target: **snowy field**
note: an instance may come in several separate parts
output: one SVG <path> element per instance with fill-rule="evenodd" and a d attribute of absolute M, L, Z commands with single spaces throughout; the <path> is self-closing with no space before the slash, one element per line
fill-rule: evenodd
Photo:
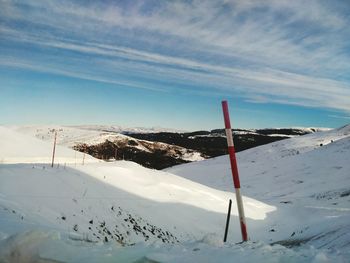
<path fill-rule="evenodd" d="M 131 128 L 124 129 L 117 126 L 66 126 L 52 125 L 48 126 L 38 125 L 32 126 L 9 126 L 8 128 L 19 133 L 40 139 L 41 140 L 49 142 L 53 142 L 55 131 L 57 131 L 57 143 L 62 146 L 70 148 L 81 144 L 85 144 L 91 146 L 100 144 L 107 141 L 118 144 L 126 144 L 135 149 L 149 153 L 156 148 L 166 151 L 171 152 L 170 148 L 176 149 L 178 153 L 173 153 L 174 157 L 182 159 L 186 161 L 199 161 L 204 159 L 199 152 L 181 147 L 160 142 L 154 142 L 142 140 L 137 140 L 129 136 L 122 134 L 124 133 L 143 132 L 145 133 L 158 131 L 154 129 L 136 128 L 131 129 Z M 128 144 L 129 141 L 134 141 L 132 145 Z"/>
<path fill-rule="evenodd" d="M 350 125 L 340 129 L 298 137 L 251 149 L 237 154 L 250 242 L 239 244 L 241 240 L 229 165 L 227 156 L 174 167 L 163 171 L 151 170 L 131 162 L 121 161 L 105 163 L 62 146 L 57 147 L 55 167 L 50 168 L 52 144 L 4 127 L 0 127 L 0 262 L 233 262 L 350 262 Z M 232 212 L 228 242 L 222 242 L 229 198 L 233 200 Z"/>
<path fill-rule="evenodd" d="M 88 145 L 92 145 L 102 143 L 107 140 L 113 141 L 119 139 L 131 139 L 131 138 L 122 134 L 123 130 L 119 127 L 110 126 L 63 126 L 57 125 L 43 126 L 38 126 L 36 125 L 32 126 L 19 126 L 7 127 L 12 130 L 16 131 L 25 135 L 30 135 L 37 138 L 41 140 L 53 142 L 54 130 L 57 131 L 58 144 L 64 146 L 72 148 L 74 146 L 78 144 L 84 143 Z"/>

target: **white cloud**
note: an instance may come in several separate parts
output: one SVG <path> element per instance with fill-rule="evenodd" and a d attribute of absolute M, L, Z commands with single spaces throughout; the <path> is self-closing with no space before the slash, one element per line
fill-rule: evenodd
<path fill-rule="evenodd" d="M 57 2 L 52 0 L 41 2 L 28 0 L 25 4 L 33 7 L 29 13 L 17 3 L 5 2 L 0 15 L 10 21 L 21 21 L 34 26 L 24 28 L 0 25 L 0 29 L 4 39 L 29 43 L 33 45 L 87 54 L 99 67 L 95 72 L 94 79 L 107 80 L 116 84 L 122 82 L 110 73 L 131 72 L 160 82 L 164 81 L 179 86 L 187 84 L 191 86 L 204 86 L 194 92 L 215 92 L 220 93 L 231 92 L 254 102 L 268 102 L 283 103 L 315 107 L 325 107 L 350 111 L 350 83 L 346 78 L 350 73 L 350 56 L 346 46 L 350 37 L 349 20 L 341 10 L 320 1 L 294 1 L 280 0 L 258 1 L 252 0 L 240 1 L 161 1 L 156 8 L 148 7 L 148 12 L 144 11 L 147 1 L 139 1 L 127 7 L 114 6 L 104 6 L 97 2 L 89 6 L 82 6 L 66 1 Z M 62 74 L 73 74 L 87 76 L 96 68 L 81 69 L 77 63 L 72 65 L 69 72 L 62 70 L 65 66 L 61 60 L 57 59 L 49 67 L 41 66 L 40 70 L 58 71 Z M 35 63 L 43 63 L 41 59 Z M 136 84 L 142 87 L 142 83 Z"/>
<path fill-rule="evenodd" d="M 350 116 L 335 115 L 327 115 L 332 118 L 343 119 L 350 119 Z"/>

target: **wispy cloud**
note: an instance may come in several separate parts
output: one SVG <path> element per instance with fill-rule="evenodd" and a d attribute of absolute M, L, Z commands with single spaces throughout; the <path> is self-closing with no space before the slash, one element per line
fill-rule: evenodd
<path fill-rule="evenodd" d="M 22 57 L 4 57 L 0 62 L 4 65 L 20 66 L 75 77 L 143 88 L 154 86 L 158 89 L 169 90 L 178 89 L 189 92 L 227 94 L 243 97 L 248 101 L 258 103 L 270 102 L 315 107 L 323 107 L 350 111 L 350 54 L 348 42 L 350 36 L 349 21 L 349 5 L 343 2 L 332 5 L 321 1 L 253 1 L 137 1 L 132 4 L 121 1 L 119 5 L 96 2 L 87 6 L 67 1 L 50 1 L 41 2 L 28 0 L 24 3 L 6 1 L 2 1 L 0 32 L 3 40 L 16 44 L 28 43 L 33 47 L 42 47 L 42 58 Z M 63 54 L 70 54 L 69 61 L 63 61 L 59 56 Z M 47 55 L 52 63 L 48 64 L 44 61 Z M 136 77 L 147 81 L 146 85 L 142 80 L 136 81 Z M 126 76 L 131 76 L 130 80 L 125 80 Z M 58 50 L 56 58 L 53 51 Z"/>
<path fill-rule="evenodd" d="M 343 119 L 350 120 L 350 116 L 335 115 L 327 115 L 332 118 Z"/>

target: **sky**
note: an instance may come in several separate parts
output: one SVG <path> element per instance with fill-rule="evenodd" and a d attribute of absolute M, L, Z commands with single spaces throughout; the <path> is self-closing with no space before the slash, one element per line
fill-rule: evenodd
<path fill-rule="evenodd" d="M 350 1 L 248 0 L 243 1 L 217 0 L 152 0 L 78 1 L 34 0 L 18 1 L 0 0 L 0 125 L 56 124 L 69 125 L 92 124 L 120 125 L 127 127 L 164 127 L 185 130 L 213 129 L 224 127 L 220 101 L 228 100 L 232 126 L 238 128 L 292 127 L 339 127 L 350 122 Z"/>

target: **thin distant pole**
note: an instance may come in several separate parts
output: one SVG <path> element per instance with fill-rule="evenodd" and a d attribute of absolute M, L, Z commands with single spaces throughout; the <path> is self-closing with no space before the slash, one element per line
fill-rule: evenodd
<path fill-rule="evenodd" d="M 115 148 L 115 160 L 117 160 L 117 148 Z"/>
<path fill-rule="evenodd" d="M 54 165 L 55 152 L 56 146 L 57 135 L 57 131 L 55 131 L 54 138 L 54 144 L 53 148 L 52 161 L 51 167 L 55 166 Z"/>
<path fill-rule="evenodd" d="M 235 150 L 233 140 L 232 131 L 231 127 L 229 114 L 228 105 L 227 101 L 222 101 L 222 106 L 224 118 L 225 126 L 225 130 L 227 139 L 228 149 L 230 160 L 232 174 L 236 197 L 238 211 L 240 223 L 242 237 L 243 241 L 247 241 L 249 239 L 248 238 L 245 215 L 244 214 L 244 210 L 242 198 L 240 190 L 240 183 L 237 165 Z"/>
<path fill-rule="evenodd" d="M 224 238 L 224 242 L 228 241 L 227 240 L 227 237 L 229 226 L 231 211 L 232 201 L 233 200 L 229 199 L 229 204 L 227 217 L 226 222 L 225 233 Z"/>

